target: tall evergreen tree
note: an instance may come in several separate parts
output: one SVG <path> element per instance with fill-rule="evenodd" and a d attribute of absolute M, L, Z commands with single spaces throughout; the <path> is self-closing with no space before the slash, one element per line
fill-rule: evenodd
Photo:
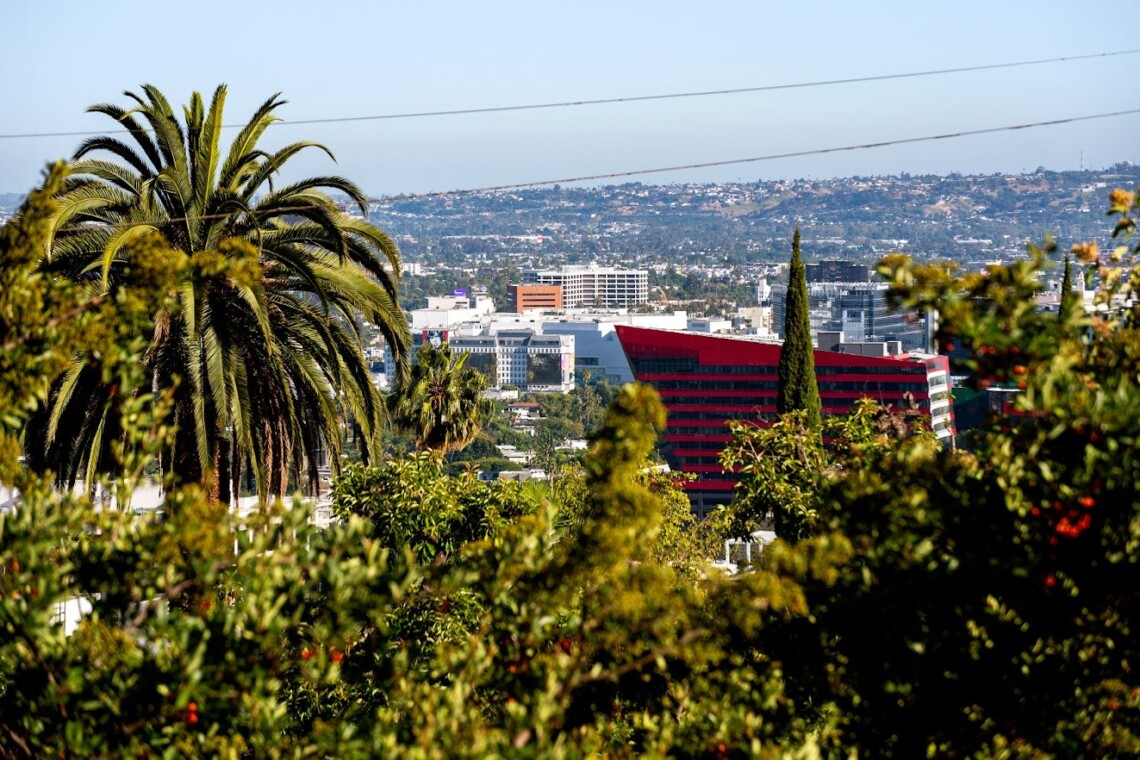
<path fill-rule="evenodd" d="M 805 266 L 800 256 L 800 231 L 798 227 L 794 231 L 783 333 L 784 341 L 779 362 L 778 377 L 777 412 L 781 415 L 796 410 L 805 411 L 810 426 L 817 430 L 821 424 L 821 402 L 815 374 L 813 348 L 811 339 Z"/>
<path fill-rule="evenodd" d="M 1059 304 L 1059 315 L 1062 322 L 1066 321 L 1073 311 L 1075 299 L 1072 287 L 1072 279 L 1071 256 L 1066 253 L 1065 260 L 1064 273 L 1061 288 L 1061 292 Z"/>

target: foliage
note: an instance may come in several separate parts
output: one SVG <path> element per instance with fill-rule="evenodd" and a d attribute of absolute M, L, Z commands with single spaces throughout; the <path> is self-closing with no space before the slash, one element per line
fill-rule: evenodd
<path fill-rule="evenodd" d="M 697 520 L 691 508 L 689 499 L 683 488 L 684 477 L 675 473 L 657 471 L 651 467 L 648 458 L 643 461 L 634 481 L 660 500 L 661 509 L 659 533 L 651 542 L 649 552 L 654 562 L 671 567 L 681 576 L 695 578 L 709 573 L 711 559 L 722 551 L 724 540 L 729 536 L 725 514 L 717 513 L 703 520 Z M 556 472 L 552 482 L 553 498 L 556 509 L 555 525 L 558 533 L 567 538 L 576 538 L 589 514 L 599 509 L 586 483 L 582 465 L 570 464 Z"/>
<path fill-rule="evenodd" d="M 773 525 L 778 536 L 789 541 L 796 541 L 814 533 L 819 521 L 820 493 L 827 476 L 828 457 L 818 433 L 808 424 L 806 412 L 799 410 L 782 415 L 772 424 L 764 427 L 732 420 L 728 426 L 733 439 L 720 455 L 724 468 L 739 470 L 740 478 L 730 509 L 733 535 L 746 539 L 755 531 Z"/>
<path fill-rule="evenodd" d="M 515 529 L 500 542 L 471 548 L 469 572 L 489 611 L 478 634 L 443 653 L 444 669 L 453 676 L 445 688 L 412 687 L 398 702 L 413 720 L 416 754 L 575 756 L 593 753 L 620 755 L 711 752 L 735 736 L 747 750 L 758 750 L 775 729 L 757 718 L 752 708 L 773 696 L 768 671 L 725 671 L 719 665 L 732 638 L 754 629 L 758 619 L 755 609 L 730 600 L 763 581 L 780 590 L 771 577 L 758 575 L 744 584 L 680 582 L 673 568 L 653 562 L 650 552 L 660 527 L 660 503 L 634 478 L 663 420 L 661 407 L 649 390 L 627 385 L 595 440 L 585 467 L 593 504 L 577 535 L 552 542 L 550 533 Z M 481 712 L 449 707 L 474 700 Z M 670 686 L 682 673 L 688 686 L 677 690 Z M 383 746 L 396 751 L 400 732 Z M 781 609 L 795 600 L 780 594 Z M 715 631 L 704 626 L 713 619 L 721 621 Z"/>
<path fill-rule="evenodd" d="M 800 232 L 798 226 L 794 233 L 786 305 L 783 340 L 778 368 L 777 413 L 781 415 L 801 409 L 805 414 L 805 422 L 811 429 L 818 429 L 820 425 L 821 403 L 815 375 L 806 280 L 806 268 L 800 257 Z"/>
<path fill-rule="evenodd" d="M 538 507 L 516 483 L 483 483 L 470 473 L 454 476 L 445 476 L 442 461 L 427 454 L 419 454 L 377 466 L 350 466 L 334 486 L 332 500 L 333 515 L 344 518 L 354 515 L 366 518 L 372 527 L 372 535 L 383 547 L 395 551 L 409 549 L 418 564 L 442 563 L 457 555 L 461 547 L 470 542 L 494 539 L 507 525 L 523 515 L 538 512 Z"/>
<path fill-rule="evenodd" d="M 846 416 L 828 418 L 823 429 L 826 446 L 818 431 L 808 423 L 806 412 L 799 410 L 782 415 L 769 425 L 732 421 L 728 425 L 733 439 L 720 455 L 723 467 L 739 471 L 737 490 L 729 509 L 732 535 L 747 539 L 755 531 L 772 526 L 779 537 L 790 542 L 796 542 L 818 532 L 823 522 L 822 498 L 829 483 L 846 475 L 847 469 L 872 467 L 901 441 L 917 437 L 932 441 L 936 440 L 927 427 L 928 420 L 915 408 L 896 410 L 881 407 L 871 398 L 858 399 Z"/>
<path fill-rule="evenodd" d="M 481 395 L 487 387 L 487 377 L 473 369 L 466 367 L 467 353 L 453 354 L 449 345 L 443 344 L 439 349 L 426 345 L 417 350 L 417 360 L 406 375 L 399 377 L 387 400 L 389 411 L 397 427 L 414 435 L 417 449 L 433 451 L 440 455 L 464 448 L 475 439 L 492 414 L 493 403 Z"/>
<path fill-rule="evenodd" d="M 104 462 L 120 473 L 138 478 L 142 473 L 137 439 L 131 435 L 138 429 L 157 424 L 156 411 L 169 399 L 156 400 L 155 394 L 139 391 L 142 377 L 128 362 L 143 346 L 137 335 L 153 311 L 170 303 L 167 293 L 175 276 L 150 238 L 135 242 L 134 249 L 155 253 L 137 267 L 137 287 L 95 296 L 66 282 L 54 281 L 37 268 L 57 205 L 53 200 L 68 175 L 65 166 L 55 165 L 48 172 L 42 187 L 32 192 L 15 219 L 0 232 L 0 481 L 18 485 L 27 479 L 22 467 L 15 467 L 26 424 L 49 395 L 50 381 L 64 371 L 76 352 L 89 356 L 89 369 L 111 387 L 122 389 L 97 407 L 110 442 Z M 123 436 L 114 435 L 122 427 Z"/>
<path fill-rule="evenodd" d="M 356 634 L 363 615 L 383 614 L 406 587 L 405 572 L 390 564 L 359 520 L 320 533 L 308 524 L 306 510 L 269 510 L 244 526 L 231 525 L 224 507 L 206 500 L 198 489 L 169 491 L 163 513 L 146 520 L 126 511 L 97 510 L 86 497 L 53 494 L 44 481 L 18 467 L 17 452 L 7 445 L 0 455 L 0 481 L 21 487 L 20 506 L 0 520 L 0 757 L 137 756 L 337 754 L 343 736 L 335 727 L 298 729 L 305 716 L 282 709 L 282 697 L 293 683 L 317 690 L 334 688 L 341 650 L 350 632 L 337 621 L 354 619 Z M 106 379 L 125 388 L 140 386 L 145 376 L 138 333 L 167 289 L 123 288 L 102 297 L 35 272 L 63 168 L 57 166 L 2 235 L 0 273 L 13 287 L 0 289 L 0 313 L 4 318 L 0 414 L 11 437 L 48 389 L 41 372 L 64 365 L 76 350 L 97 358 Z M 162 423 L 172 398 L 122 393 L 109 402 L 121 430 L 112 449 L 117 478 L 108 483 L 124 506 L 144 464 L 165 446 L 173 432 Z M 91 608 L 81 623 L 70 633 L 54 620 L 63 605 Z M 20 312 L 29 303 L 46 307 L 42 318 Z M 301 641 L 325 645 L 307 658 Z M 6 320 L 10 314 L 27 318 L 18 326 Z"/>
<path fill-rule="evenodd" d="M 1025 260 L 958 278 L 946 267 L 922 266 L 894 257 L 881 265 L 900 301 L 909 307 L 942 307 L 940 339 L 963 342 L 980 386 L 1001 382 L 1021 387 L 1013 417 L 994 418 L 976 454 L 936 450 L 929 440 L 911 439 L 829 484 L 821 497 L 822 535 L 843 535 L 855 549 L 851 562 L 837 566 L 832 584 L 804 583 L 813 618 L 798 631 L 800 661 L 830 663 L 826 668 L 787 670 L 788 681 L 833 701 L 838 712 L 831 747 L 870 747 L 887 756 L 1133 756 L 1140 748 L 1140 655 L 1135 644 L 1140 615 L 1134 581 L 1140 561 L 1140 462 L 1135 455 L 1134 434 L 1140 427 L 1140 332 L 1135 304 L 1140 278 L 1122 274 L 1139 256 L 1134 236 L 1135 194 L 1116 190 L 1111 199 L 1121 245 L 1105 256 L 1087 244 L 1074 245 L 1075 256 L 1098 277 L 1101 314 L 1068 313 L 1063 321 L 1032 307 L 1050 246 L 1033 247 Z"/>
<path fill-rule="evenodd" d="M 96 510 L 82 495 L 59 495 L 19 466 L 16 444 L 28 413 L 50 390 L 38 373 L 64 364 L 76 350 L 98 357 L 108 378 L 129 388 L 146 385 L 139 326 L 168 295 L 158 266 L 154 290 L 129 288 L 95 295 L 34 271 L 61 171 L 55 171 L 0 239 L 0 415 L 7 439 L 0 453 L 0 479 L 20 481 L 22 504 L 0 520 L 0 756 L 513 757 L 851 757 L 1131 757 L 1140 752 L 1140 612 L 1135 581 L 1140 561 L 1140 323 L 1136 195 L 1117 191 L 1112 197 L 1119 247 L 1107 253 L 1079 244 L 1073 254 L 1099 281 L 1099 311 L 1056 318 L 1027 306 L 1047 265 L 1047 246 L 1033 249 L 1025 261 L 972 276 L 892 258 L 881 265 L 899 301 L 913 308 L 944 306 L 939 339 L 965 342 L 979 383 L 1024 383 L 1013 418 L 994 419 L 976 454 L 940 449 L 929 435 L 900 436 L 908 425 L 865 404 L 833 428 L 803 492 L 814 491 L 814 520 L 798 541 L 776 541 L 757 567 L 731 578 L 686 565 L 681 536 L 692 536 L 675 483 L 643 472 L 665 418 L 654 391 L 634 384 L 621 389 L 592 440 L 580 477 L 556 481 L 551 490 L 444 476 L 438 459 L 425 456 L 350 471 L 336 487 L 339 521 L 318 530 L 303 505 L 269 505 L 241 521 L 198 488 L 170 489 L 162 515 L 140 520 L 127 511 Z M 144 460 L 163 451 L 174 432 L 163 423 L 173 394 L 148 400 L 140 393 L 115 395 L 114 490 L 125 494 Z M 52 620 L 59 602 L 85 600 L 92 610 L 70 634 Z M 77 304 L 88 323 L 75 332 L 64 322 Z M 797 436 L 793 414 L 784 442 Z"/>
<path fill-rule="evenodd" d="M 226 87 L 217 88 L 208 106 L 195 92 L 180 122 L 162 93 L 148 84 L 141 95 L 128 92 L 133 109 L 103 103 L 90 108 L 126 127 L 131 141 L 105 136 L 90 138 L 79 147 L 58 190 L 42 267 L 50 276 L 71 280 L 87 298 L 115 298 L 119 290 L 148 289 L 147 270 L 161 265 L 177 276 L 168 285 L 171 299 L 148 315 L 154 323 L 145 336 L 146 387 L 173 391 L 175 438 L 161 456 L 162 468 L 183 482 L 207 484 L 210 497 L 227 502 L 249 467 L 261 496 L 281 494 L 304 479 L 315 488 L 318 455 L 326 451 L 337 468 L 342 409 L 364 433 L 363 456 L 371 454 L 383 411 L 360 348 L 356 320 L 360 312 L 381 331 L 397 358 L 403 358 L 410 338 L 395 296 L 400 260 L 394 243 L 374 225 L 342 212 L 326 190 L 346 194 L 366 212 L 363 193 L 344 178 L 317 177 L 274 188 L 274 177 L 298 152 L 321 145 L 299 142 L 269 153 L 258 144 L 283 102 L 277 95 L 264 102 L 224 152 L 220 142 Z M 107 400 L 123 390 L 99 374 L 98 358 L 80 353 L 54 386 L 48 402 L 32 421 L 27 449 L 30 464 L 39 471 L 54 470 L 61 484 L 108 469 Z"/>

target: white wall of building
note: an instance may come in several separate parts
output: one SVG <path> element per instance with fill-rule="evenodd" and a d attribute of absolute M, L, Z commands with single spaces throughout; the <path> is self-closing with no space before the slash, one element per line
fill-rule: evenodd
<path fill-rule="evenodd" d="M 626 307 L 646 303 L 648 299 L 648 270 L 630 270 L 592 265 L 586 266 L 565 266 L 559 269 L 527 270 L 522 273 L 523 284 L 560 285 L 563 290 L 563 304 L 567 307 L 574 307 L 579 305 L 594 306 Z"/>

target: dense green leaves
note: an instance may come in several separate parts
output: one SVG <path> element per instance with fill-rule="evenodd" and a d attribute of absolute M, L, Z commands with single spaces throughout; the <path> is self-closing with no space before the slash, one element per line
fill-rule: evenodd
<path fill-rule="evenodd" d="M 131 285 L 102 291 L 35 272 L 61 171 L 54 171 L 20 217 L 0 234 L 0 481 L 20 484 L 22 503 L 0 519 L 0 757 L 88 756 L 425 757 L 695 757 L 1134 757 L 1140 750 L 1140 603 L 1135 589 L 1140 561 L 1140 308 L 1134 193 L 1111 196 L 1119 248 L 1105 254 L 1081 244 L 1073 252 L 1100 284 L 1096 313 L 1075 309 L 1060 319 L 1032 308 L 1049 247 L 1033 248 L 1025 261 L 968 276 L 895 258 L 881 265 L 897 298 L 908 307 L 944 309 L 939 341 L 963 341 L 978 383 L 1020 388 L 1012 416 L 993 418 L 973 452 L 945 450 L 913 423 L 864 403 L 823 432 L 794 412 L 767 429 L 740 427 L 731 456 L 744 475 L 737 525 L 775 513 L 782 534 L 753 567 L 726 578 L 698 560 L 716 534 L 691 524 L 674 481 L 644 469 L 664 423 L 664 410 L 651 388 L 622 387 L 592 440 L 579 478 L 567 471 L 548 488 L 448 476 L 429 454 L 349 472 L 335 486 L 336 521 L 318 530 L 304 505 L 265 505 L 242 520 L 197 487 L 170 490 L 162 513 L 146 517 L 96 508 L 83 496 L 55 494 L 17 460 L 28 414 L 51 390 L 39 373 L 62 371 L 75 351 L 91 357 L 97 382 L 122 389 L 98 406 L 110 438 L 107 487 L 124 497 L 150 458 L 170 450 L 172 392 L 152 394 L 144 334 L 154 312 L 176 313 L 183 288 L 209 281 L 233 263 L 215 255 L 177 257 L 153 234 L 130 243 Z M 53 620 L 61 603 L 90 608 L 70 633 Z M 209 134 L 210 110 L 192 102 L 186 122 Z M 183 161 L 144 132 L 140 150 Z M 65 319 L 78 307 L 80 331 Z"/>
<path fill-rule="evenodd" d="M 481 395 L 488 385 L 487 378 L 476 370 L 466 367 L 467 353 L 453 355 L 449 344 L 436 348 L 426 345 L 417 352 L 417 360 L 406 374 L 399 377 L 388 398 L 388 409 L 397 427 L 414 435 L 417 449 L 433 451 L 440 455 L 463 448 L 473 441 L 490 418 L 493 403 Z"/>

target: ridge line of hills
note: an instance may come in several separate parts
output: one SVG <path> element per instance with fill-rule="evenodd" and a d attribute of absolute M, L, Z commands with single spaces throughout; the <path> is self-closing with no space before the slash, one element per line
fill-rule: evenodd
<path fill-rule="evenodd" d="M 493 260 L 503 255 L 539 263 L 592 261 L 647 266 L 681 257 L 694 263 L 737 265 L 785 260 L 793 226 L 801 225 L 805 257 L 873 260 L 889 251 L 902 250 L 922 258 L 948 258 L 964 262 L 1008 259 L 1023 252 L 1026 244 L 1053 234 L 1064 247 L 1081 240 L 1096 240 L 1107 246 L 1105 219 L 1108 192 L 1115 187 L 1135 188 L 1140 182 L 1140 166 L 1122 162 L 1104 170 L 1038 171 L 1026 174 L 958 175 L 907 175 L 746 182 L 650 184 L 632 183 L 594 188 L 555 187 L 376 202 L 370 208 L 370 218 L 395 237 L 407 261 L 456 264 L 468 260 Z"/>

